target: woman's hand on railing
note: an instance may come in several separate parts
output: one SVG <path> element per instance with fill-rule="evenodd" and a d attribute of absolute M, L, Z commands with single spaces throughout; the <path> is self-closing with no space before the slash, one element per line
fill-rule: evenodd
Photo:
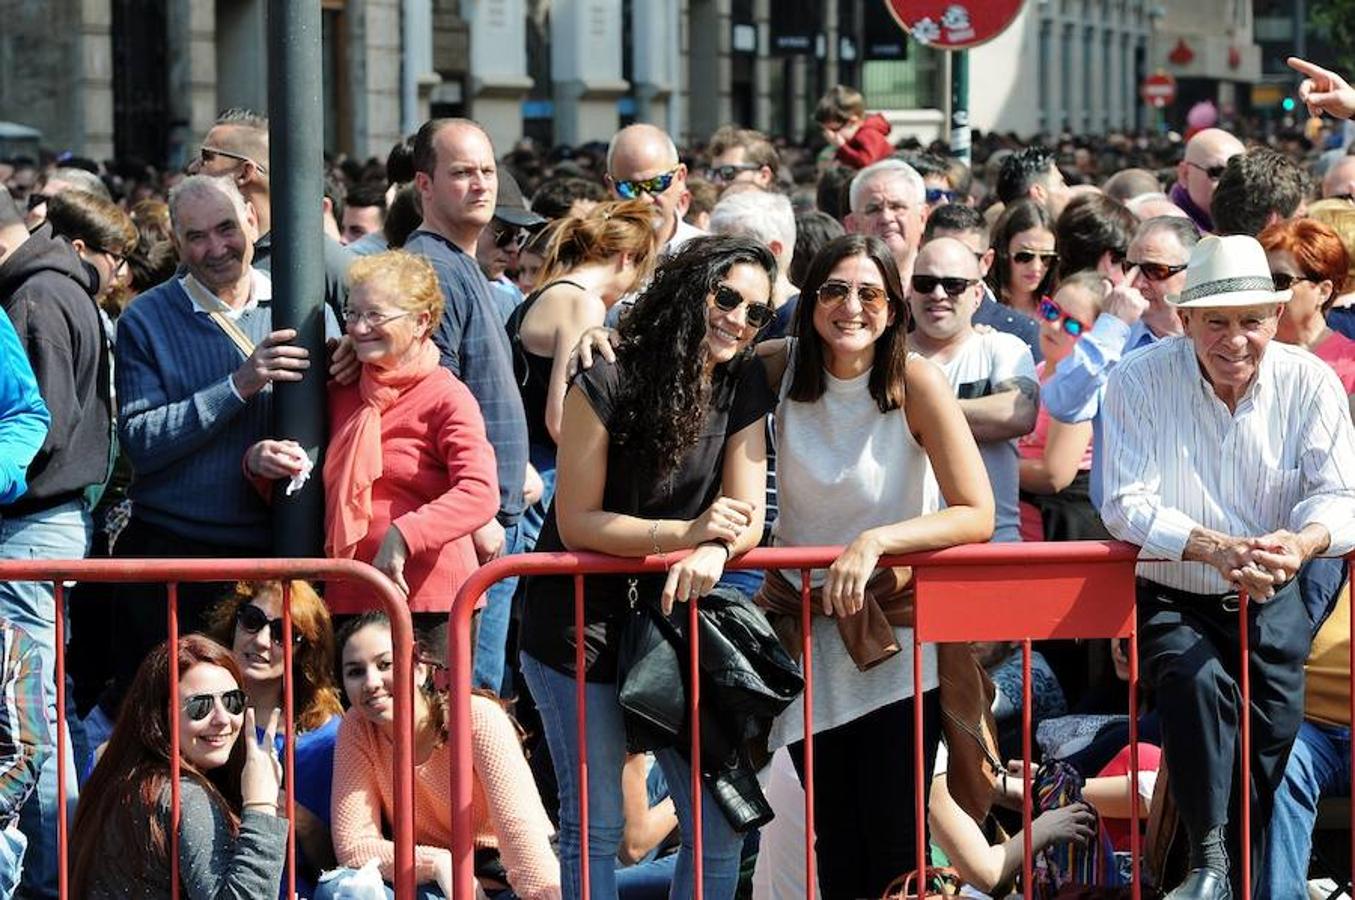
<path fill-rule="evenodd" d="M 732 544 L 739 539 L 752 520 L 754 512 L 754 504 L 743 500 L 722 496 L 715 500 L 707 510 L 689 524 L 686 542 L 694 546 L 709 541 L 718 541 L 727 544 Z"/>
<path fill-rule="evenodd" d="M 882 549 L 879 543 L 870 532 L 863 532 L 849 544 L 829 568 L 822 592 L 823 600 L 823 612 L 824 616 L 847 617 L 863 609 L 865 587 L 876 568 Z"/>
<path fill-rule="evenodd" d="M 704 543 L 670 568 L 661 597 L 661 606 L 665 615 L 671 612 L 676 601 L 689 602 L 708 594 L 719 580 L 729 556 L 728 548 L 717 543 Z"/>
<path fill-rule="evenodd" d="M 245 741 L 245 759 L 240 778 L 242 807 L 247 808 L 259 808 L 270 809 L 276 815 L 279 791 L 283 776 L 282 767 L 276 751 L 276 736 L 280 719 L 281 709 L 274 708 L 262 738 L 257 737 L 258 733 L 254 708 L 248 707 L 245 713 L 244 725 L 239 739 Z"/>

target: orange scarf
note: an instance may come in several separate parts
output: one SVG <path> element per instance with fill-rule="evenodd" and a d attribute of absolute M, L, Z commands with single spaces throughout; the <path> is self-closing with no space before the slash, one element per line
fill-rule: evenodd
<path fill-rule="evenodd" d="M 440 355 L 435 343 L 425 339 L 420 350 L 404 363 L 391 369 L 362 365 L 358 391 L 363 403 L 332 437 L 324 466 L 326 509 L 326 554 L 332 558 L 353 558 L 357 545 L 368 535 L 372 517 L 372 485 L 382 476 L 381 413 L 392 406 L 403 392 L 424 380 L 439 367 Z"/>

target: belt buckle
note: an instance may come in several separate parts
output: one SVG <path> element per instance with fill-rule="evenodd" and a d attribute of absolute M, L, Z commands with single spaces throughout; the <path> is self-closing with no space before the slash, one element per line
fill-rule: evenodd
<path fill-rule="evenodd" d="M 1237 613 L 1240 609 L 1240 597 L 1238 592 L 1231 592 L 1223 595 L 1220 599 L 1220 604 L 1222 611 L 1230 613 Z"/>

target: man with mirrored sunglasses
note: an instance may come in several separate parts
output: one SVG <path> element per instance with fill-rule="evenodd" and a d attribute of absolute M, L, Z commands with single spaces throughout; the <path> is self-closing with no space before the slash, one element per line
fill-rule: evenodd
<path fill-rule="evenodd" d="M 618 199 L 643 199 L 653 204 L 659 213 L 657 232 L 663 254 L 675 252 L 686 240 L 705 233 L 683 221 L 689 199 L 686 186 L 687 168 L 680 160 L 672 139 L 661 129 L 649 124 L 635 124 L 622 129 L 614 136 L 608 147 L 606 183 Z"/>
<path fill-rule="evenodd" d="M 1188 215 L 1200 231 L 1207 233 L 1214 231 L 1211 209 L 1214 192 L 1228 159 L 1245 151 L 1242 142 L 1229 132 L 1216 128 L 1208 128 L 1197 133 L 1187 142 L 1182 161 L 1177 165 L 1177 180 L 1170 190 L 1170 199 Z"/>
<path fill-rule="evenodd" d="M 1174 307 L 1166 301 L 1169 294 L 1179 292 L 1184 284 L 1186 264 L 1200 234 L 1188 218 L 1164 216 L 1146 220 L 1138 227 L 1122 265 L 1126 278 L 1118 285 L 1108 289 L 1099 316 L 1043 385 L 1043 402 L 1054 419 L 1069 424 L 1091 421 L 1093 426 L 1093 460 L 1089 489 L 1092 503 L 1099 507 L 1102 499 L 1102 409 L 1109 375 L 1125 354 L 1183 331 Z"/>
<path fill-rule="evenodd" d="M 981 298 L 978 262 L 970 248 L 957 239 L 940 237 L 924 245 L 918 255 L 914 272 L 905 290 L 914 326 L 909 338 L 910 347 L 939 367 L 953 388 L 977 443 L 994 492 L 996 519 L 993 541 L 1019 541 L 1019 459 L 1015 440 L 1034 429 L 1038 412 L 1039 387 L 1031 354 L 1021 339 L 998 331 L 975 332 L 971 321 Z"/>

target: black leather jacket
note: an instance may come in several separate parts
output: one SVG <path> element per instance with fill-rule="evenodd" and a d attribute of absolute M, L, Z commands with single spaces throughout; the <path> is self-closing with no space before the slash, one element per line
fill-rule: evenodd
<path fill-rule="evenodd" d="M 772 720 L 804 690 L 801 670 L 782 647 L 761 610 L 734 589 L 718 588 L 698 602 L 698 617 L 701 713 L 700 743 L 703 780 L 733 828 L 742 832 L 769 822 L 773 814 L 755 777 Z M 686 754 L 691 742 L 688 719 L 690 673 L 687 610 L 680 606 L 672 617 L 665 617 L 649 601 L 635 603 L 621 643 L 618 686 L 631 753 L 674 747 Z"/>

